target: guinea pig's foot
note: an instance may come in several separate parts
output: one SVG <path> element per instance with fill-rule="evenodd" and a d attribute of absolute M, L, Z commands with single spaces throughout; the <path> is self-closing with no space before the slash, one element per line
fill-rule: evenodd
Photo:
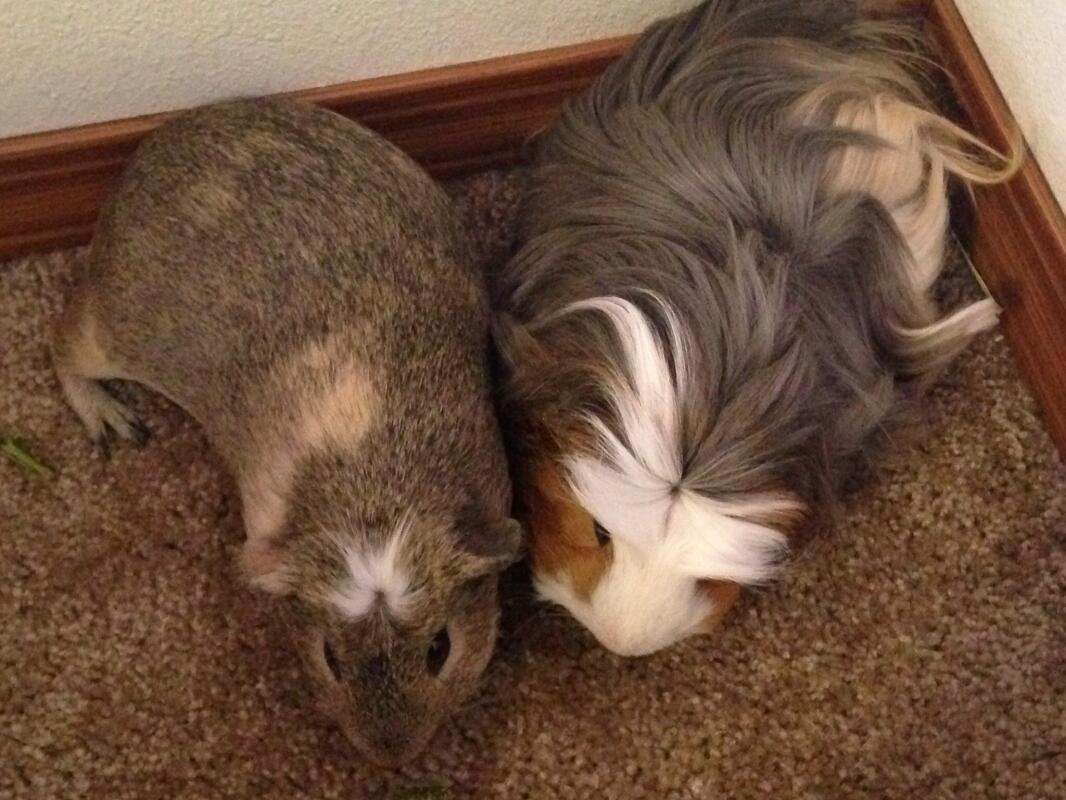
<path fill-rule="evenodd" d="M 105 427 L 121 438 L 130 441 L 140 448 L 146 445 L 151 435 L 150 431 L 142 419 L 124 405 L 107 394 L 110 403 L 108 407 L 103 409 Z"/>
<path fill-rule="evenodd" d="M 132 419 L 128 420 L 123 428 L 117 428 L 109 422 L 98 434 L 92 437 L 93 444 L 99 448 L 105 460 L 109 460 L 111 453 L 110 443 L 112 435 L 116 434 L 121 438 L 130 441 L 138 448 L 143 448 L 151 438 L 151 431 L 139 417 L 134 416 Z"/>
<path fill-rule="evenodd" d="M 151 438 L 151 431 L 140 417 L 133 415 L 129 421 L 129 425 L 131 433 L 129 437 L 137 447 L 144 447 Z"/>
<path fill-rule="evenodd" d="M 85 426 L 92 442 L 100 448 L 105 458 L 109 456 L 108 435 L 112 432 L 122 438 L 133 442 L 138 446 L 144 446 L 150 437 L 150 431 L 142 420 L 132 411 L 110 394 L 99 382 L 81 377 L 63 376 L 67 396 L 72 406 Z"/>
<path fill-rule="evenodd" d="M 105 429 L 91 438 L 92 443 L 99 453 L 102 459 L 106 462 L 111 461 L 111 449 L 109 440 L 108 431 Z"/>

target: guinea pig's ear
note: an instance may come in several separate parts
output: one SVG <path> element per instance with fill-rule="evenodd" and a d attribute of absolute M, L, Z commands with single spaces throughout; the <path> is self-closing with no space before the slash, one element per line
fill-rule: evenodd
<path fill-rule="evenodd" d="M 488 521 L 475 511 L 469 509 L 461 515 L 458 524 L 458 548 L 468 558 L 464 559 L 465 571 L 471 576 L 494 571 L 500 571 L 519 560 L 524 554 L 524 538 L 522 526 L 514 519 L 506 517 Z"/>
<path fill-rule="evenodd" d="M 247 539 L 244 545 L 241 560 L 242 566 L 250 584 L 257 588 L 275 595 L 284 595 L 291 592 L 294 584 L 295 577 L 290 566 L 286 547 L 278 542 L 265 538 Z"/>

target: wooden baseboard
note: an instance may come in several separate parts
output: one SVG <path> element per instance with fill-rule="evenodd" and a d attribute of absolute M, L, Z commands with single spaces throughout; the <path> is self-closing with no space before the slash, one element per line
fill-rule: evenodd
<path fill-rule="evenodd" d="M 332 109 L 379 131 L 441 177 L 512 164 L 519 159 L 529 138 L 552 121 L 564 99 L 586 88 L 607 65 L 623 53 L 635 37 L 618 38 L 292 93 L 294 97 Z M 116 177 L 141 140 L 174 114 L 164 113 L 0 140 L 0 260 L 30 251 L 82 244 L 88 240 L 98 211 Z M 921 14 L 931 0 L 864 0 L 872 9 Z"/>
<path fill-rule="evenodd" d="M 1002 327 L 1062 456 L 1066 460 L 1066 218 L 1038 164 L 1030 157 L 1017 176 L 1007 184 L 976 190 L 972 230 L 963 231 L 972 260 L 995 299 L 1004 309 Z M 928 6 L 926 24 L 939 49 L 939 56 L 953 80 L 955 95 L 971 129 L 996 147 L 1007 148 L 1017 127 L 1009 108 L 953 0 L 932 0 Z"/>
<path fill-rule="evenodd" d="M 573 46 L 291 93 L 296 98 L 329 108 L 375 129 L 407 151 L 437 176 L 448 176 L 515 163 L 530 136 L 550 123 L 564 100 L 582 90 L 631 44 L 633 37 L 622 37 Z M 174 115 L 166 113 L 0 140 L 0 260 L 25 252 L 81 244 L 89 240 L 98 209 L 138 142 Z"/>
<path fill-rule="evenodd" d="M 592 43 L 295 93 L 298 98 L 328 107 L 368 125 L 393 140 L 440 177 L 515 163 L 531 135 L 550 123 L 564 99 L 582 90 L 633 42 L 631 36 Z M 1030 160 L 1011 183 L 978 191 L 973 230 L 969 240 L 971 254 L 989 289 L 1004 308 L 1003 327 L 1054 437 L 1066 458 L 1066 220 L 1037 164 Z M 31 250 L 80 244 L 88 240 L 97 211 L 122 166 L 144 136 L 172 115 L 161 114 L 0 141 L 0 259 Z M 952 0 L 865 0 L 871 9 L 922 15 L 940 49 L 943 61 L 954 78 L 959 104 L 973 129 L 992 144 L 1005 147 L 1015 126 L 1011 113 Z"/>

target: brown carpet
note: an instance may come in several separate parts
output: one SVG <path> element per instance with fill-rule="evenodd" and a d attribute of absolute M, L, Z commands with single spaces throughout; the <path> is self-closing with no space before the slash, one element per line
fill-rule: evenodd
<path fill-rule="evenodd" d="M 840 521 L 818 534 L 781 583 L 747 597 L 721 633 L 643 660 L 619 660 L 600 649 L 565 616 L 513 596 L 505 636 L 478 700 L 448 725 L 423 760 L 397 775 L 370 768 L 315 714 L 266 600 L 238 584 L 233 558 L 243 536 L 234 491 L 197 428 L 177 409 L 142 391 L 129 392 L 156 434 L 144 451 L 118 445 L 108 462 L 91 449 L 50 372 L 45 333 L 80 257 L 68 252 L 0 265 L 0 428 L 23 435 L 37 454 L 59 470 L 53 480 L 32 479 L 0 461 L 0 798 L 535 798 L 1015 798 L 1066 798 L 1066 479 L 1000 335 L 982 340 L 933 391 L 921 444 L 850 495 Z M 457 189 L 486 246 L 504 242 L 516 192 L 509 178 L 487 174 Z"/>

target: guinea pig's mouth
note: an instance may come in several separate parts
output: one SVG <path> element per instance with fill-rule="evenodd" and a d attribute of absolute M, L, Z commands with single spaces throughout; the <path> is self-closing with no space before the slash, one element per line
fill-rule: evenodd
<path fill-rule="evenodd" d="M 413 760 L 423 753 L 435 733 L 435 728 L 418 732 L 414 735 L 404 734 L 388 737 L 388 741 L 374 742 L 350 725 L 343 725 L 343 730 L 347 738 L 366 759 L 378 767 L 386 769 L 396 769 Z"/>
<path fill-rule="evenodd" d="M 361 756 L 380 768 L 394 769 L 418 757 L 425 750 L 440 725 L 428 719 L 421 719 L 417 725 L 397 723 L 396 728 L 374 733 L 376 725 L 360 723 L 357 707 L 353 705 L 353 700 L 337 682 L 324 685 L 320 684 L 315 703 L 319 711 L 336 725 Z"/>

